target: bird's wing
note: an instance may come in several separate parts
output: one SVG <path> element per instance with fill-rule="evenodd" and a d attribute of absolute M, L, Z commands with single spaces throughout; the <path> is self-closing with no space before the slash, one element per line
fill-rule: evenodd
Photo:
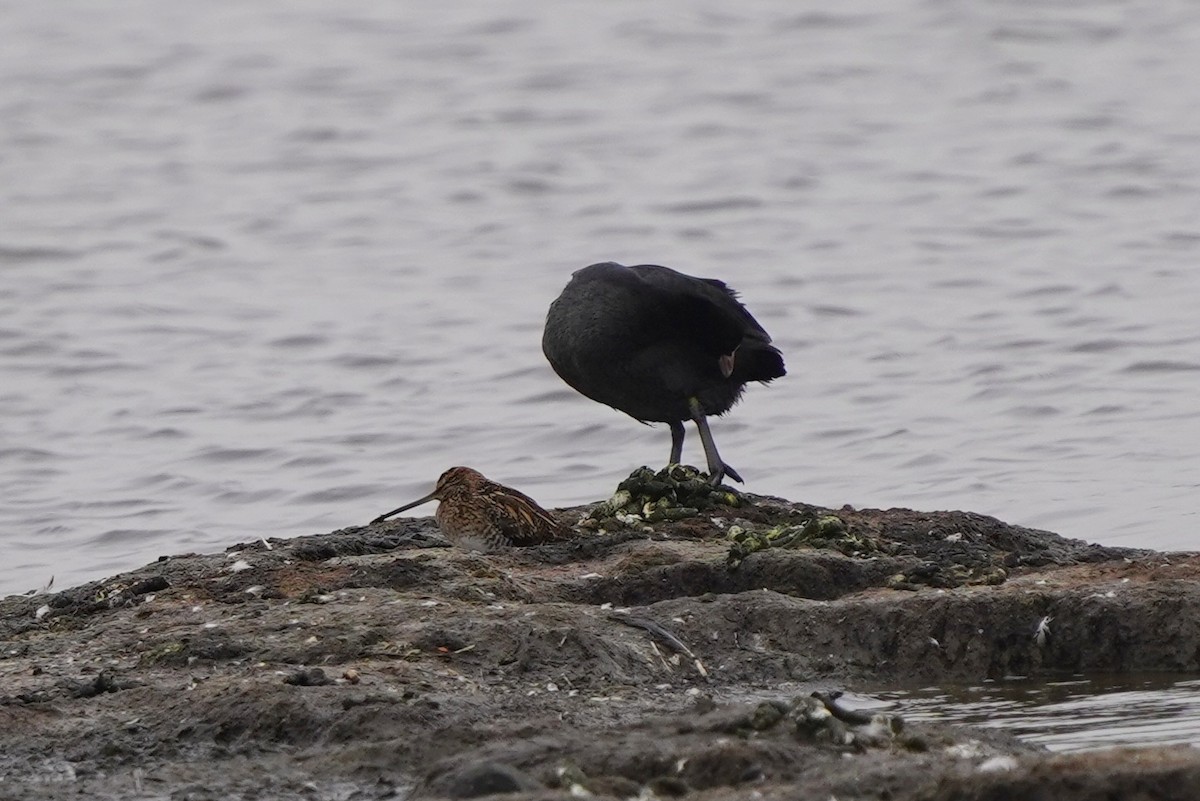
<path fill-rule="evenodd" d="M 647 291 L 654 293 L 662 307 L 675 309 L 677 318 L 689 321 L 692 335 L 710 343 L 719 353 L 731 353 L 746 337 L 763 343 L 771 342 L 768 334 L 738 299 L 737 293 L 720 280 L 693 277 L 668 268 L 656 265 L 638 265 L 628 268 L 641 280 Z"/>
<path fill-rule="evenodd" d="M 737 293 L 720 280 L 692 277 L 669 268 L 653 265 L 638 265 L 630 268 L 648 290 L 654 293 L 662 307 L 673 309 L 672 318 L 685 321 L 684 332 L 695 341 L 704 343 L 716 355 L 737 355 L 732 380 L 743 383 L 750 380 L 769 381 L 786 373 L 782 357 L 778 349 L 771 345 L 772 338 L 738 299 Z"/>
<path fill-rule="evenodd" d="M 532 545 L 565 538 L 567 531 L 550 514 L 529 497 L 514 489 L 496 484 L 492 484 L 485 489 L 496 512 L 495 521 L 503 535 L 515 545 Z"/>

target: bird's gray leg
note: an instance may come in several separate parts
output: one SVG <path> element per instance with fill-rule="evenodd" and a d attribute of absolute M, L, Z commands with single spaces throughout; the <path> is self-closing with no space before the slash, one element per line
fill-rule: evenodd
<path fill-rule="evenodd" d="M 737 471 L 723 462 L 720 457 L 707 422 L 706 416 L 697 398 L 690 398 L 689 403 L 689 411 L 698 428 L 705 452 L 711 484 L 718 486 L 726 475 L 739 483 L 744 483 Z"/>
<path fill-rule="evenodd" d="M 685 436 L 685 430 L 682 421 L 673 421 L 669 423 L 672 439 L 671 451 L 668 464 L 671 465 L 681 463 L 682 449 Z"/>

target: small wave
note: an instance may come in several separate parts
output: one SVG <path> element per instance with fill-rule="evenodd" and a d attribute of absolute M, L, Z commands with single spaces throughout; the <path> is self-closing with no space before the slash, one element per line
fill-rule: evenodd
<path fill-rule="evenodd" d="M 763 206 L 763 202 L 755 197 L 736 197 L 718 198 L 704 200 L 688 201 L 660 206 L 659 210 L 669 213 L 682 213 L 687 214 L 746 209 L 755 209 Z"/>
<path fill-rule="evenodd" d="M 109 545 L 163 538 L 172 534 L 172 530 L 166 529 L 114 529 L 103 532 L 87 541 L 89 545 Z"/>
<path fill-rule="evenodd" d="M 1150 360 L 1134 362 L 1121 370 L 1126 373 L 1154 373 L 1195 371 L 1200 370 L 1200 363 L 1167 360 Z"/>
<path fill-rule="evenodd" d="M 1105 197 L 1120 199 L 1138 199 L 1156 196 L 1161 190 L 1148 187 L 1129 184 L 1123 184 L 1111 188 L 1105 191 Z"/>
<path fill-rule="evenodd" d="M 1078 291 L 1078 287 L 1066 284 L 1052 284 L 1050 285 L 1038 286 L 1011 294 L 1010 297 L 1017 298 L 1030 298 L 1054 295 L 1072 294 Z"/>
<path fill-rule="evenodd" d="M 330 359 L 333 363 L 341 367 L 353 369 L 373 369 L 381 367 L 389 367 L 401 364 L 401 359 L 374 355 L 354 354 L 343 354 Z"/>
<path fill-rule="evenodd" d="M 82 255 L 80 252 L 61 248 L 30 246 L 22 247 L 6 246 L 0 245 L 0 263 L 8 263 L 15 264 L 48 261 L 59 261 L 78 258 Z"/>
<path fill-rule="evenodd" d="M 226 448 L 205 448 L 191 458 L 202 461 L 219 463 L 258 460 L 277 456 L 279 452 L 274 449 L 248 449 Z"/>
<path fill-rule="evenodd" d="M 1019 350 L 1042 347 L 1049 344 L 1049 340 L 1032 338 L 1030 339 L 1014 339 L 988 346 L 988 350 Z"/>
<path fill-rule="evenodd" d="M 998 26 L 991 31 L 991 38 L 995 41 L 1065 43 L 1074 41 L 1081 42 L 1101 42 L 1118 37 L 1122 30 L 1114 26 L 1083 21 L 1046 19 L 1042 20 L 1019 21 Z"/>
<path fill-rule="evenodd" d="M 348 434 L 330 437 L 323 437 L 316 440 L 326 444 L 341 445 L 354 447 L 361 446 L 369 446 L 375 444 L 378 440 L 377 435 L 370 433 L 350 433 Z"/>
<path fill-rule="evenodd" d="M 213 103 L 224 102 L 238 99 L 248 94 L 248 90 L 244 87 L 227 84 L 213 84 L 196 91 L 192 96 L 197 103 Z"/>
<path fill-rule="evenodd" d="M 1057 407 L 1050 405 L 1019 405 L 1006 410 L 1006 414 L 1022 417 L 1033 418 L 1049 417 L 1061 414 L 1061 410 Z"/>
<path fill-rule="evenodd" d="M 0 349 L 0 355 L 14 357 L 34 356 L 39 357 L 44 357 L 54 354 L 60 350 L 59 346 L 53 343 L 42 340 L 28 342 L 8 348 Z"/>
<path fill-rule="evenodd" d="M 35 448 L 19 447 L 13 448 L 0 448 L 0 461 L 40 462 L 58 458 L 59 455 L 49 451 Z"/>
<path fill-rule="evenodd" d="M 856 309 L 844 306 L 826 305 L 816 305 L 808 307 L 810 311 L 814 316 L 825 317 L 840 317 L 859 316 L 863 313 Z"/>
<path fill-rule="evenodd" d="M 1110 352 L 1125 347 L 1129 344 L 1120 340 L 1110 339 L 1101 339 L 1082 342 L 1075 345 L 1069 348 L 1070 352 L 1085 353 L 1099 353 Z"/>
<path fill-rule="evenodd" d="M 927 453 L 912 458 L 902 463 L 899 467 L 906 468 L 919 468 L 932 466 L 945 463 L 948 459 L 944 455 L 931 453 Z"/>
<path fill-rule="evenodd" d="M 840 429 L 828 429 L 812 432 L 811 436 L 818 439 L 845 439 L 853 437 L 861 437 L 870 433 L 870 429 L 866 428 L 842 428 Z"/>
<path fill-rule="evenodd" d="M 385 490 L 379 485 L 375 484 L 367 485 L 359 484 L 330 488 L 301 495 L 295 498 L 293 502 L 305 504 L 326 504 L 349 500 L 354 500 L 376 496 Z"/>
<path fill-rule="evenodd" d="M 316 456 L 302 456 L 291 459 L 284 463 L 281 467 L 290 468 L 324 467 L 341 461 L 336 457 L 328 455 L 318 455 Z"/>
<path fill-rule="evenodd" d="M 966 233 L 982 238 L 989 239 L 1024 240 L 1039 239 L 1058 235 L 1064 232 L 1059 228 L 1037 228 L 1003 224 L 1005 225 L 977 226 L 967 229 Z"/>
<path fill-rule="evenodd" d="M 328 344 L 330 340 L 327 336 L 311 335 L 295 335 L 269 341 L 267 344 L 273 347 L 289 349 L 299 349 L 316 347 L 322 345 Z"/>
<path fill-rule="evenodd" d="M 191 485 L 191 482 L 177 475 L 162 472 L 143 476 L 136 477 L 127 484 L 131 487 L 140 488 L 168 484 L 172 484 L 174 488 Z"/>
<path fill-rule="evenodd" d="M 871 24 L 877 19 L 879 15 L 857 14 L 842 14 L 819 11 L 803 13 L 781 21 L 777 27 L 782 30 L 793 29 L 848 29 Z"/>
<path fill-rule="evenodd" d="M 534 405 L 548 402 L 565 401 L 578 397 L 577 393 L 567 390 L 552 390 L 541 392 L 528 395 L 518 398 L 516 402 L 523 405 Z"/>
<path fill-rule="evenodd" d="M 146 430 L 140 435 L 146 439 L 180 439 L 185 438 L 189 435 L 181 429 L 170 427 L 159 428 Z"/>
<path fill-rule="evenodd" d="M 279 497 L 285 493 L 280 489 L 265 489 L 250 491 L 228 490 L 215 495 L 214 499 L 222 503 L 239 504 L 253 504 Z"/>
<path fill-rule="evenodd" d="M 90 501 L 79 503 L 75 508 L 82 511 L 87 511 L 91 513 L 110 510 L 116 510 L 139 509 L 153 502 L 140 498 L 118 498 L 120 499 Z"/>
<path fill-rule="evenodd" d="M 107 361 L 107 362 L 61 366 L 52 368 L 48 371 L 50 375 L 59 376 L 75 376 L 105 373 L 145 371 L 145 367 L 119 361 Z"/>
<path fill-rule="evenodd" d="M 1087 415 L 1102 415 L 1115 414 L 1127 411 L 1128 407 L 1121 405 L 1109 404 L 1095 407 L 1084 413 Z"/>

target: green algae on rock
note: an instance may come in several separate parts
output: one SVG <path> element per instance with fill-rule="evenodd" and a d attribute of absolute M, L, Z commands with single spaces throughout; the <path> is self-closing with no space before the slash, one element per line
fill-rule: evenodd
<path fill-rule="evenodd" d="M 812 507 L 803 523 L 795 524 L 779 522 L 769 528 L 746 529 L 739 525 L 732 525 L 725 534 L 730 544 L 726 562 L 734 570 L 751 554 L 770 549 L 820 549 L 836 551 L 851 558 L 864 559 L 886 556 L 909 560 L 915 557 L 921 561 L 888 577 L 881 584 L 891 589 L 914 590 L 922 587 L 949 588 L 967 585 L 997 585 L 1005 582 L 1009 574 L 1005 566 L 1008 555 L 996 549 L 986 536 L 968 537 L 961 532 L 942 535 L 930 528 L 925 535 L 901 539 L 893 536 L 895 530 L 881 529 L 862 513 L 845 508 L 837 514 Z"/>
<path fill-rule="evenodd" d="M 728 486 L 712 486 L 696 467 L 675 464 L 658 471 L 644 466 L 636 469 L 620 484 L 612 497 L 594 508 L 582 524 L 588 528 L 598 527 L 601 523 L 615 520 L 624 525 L 632 525 L 685 519 L 719 506 L 738 508 L 747 503 L 745 497 Z"/>
<path fill-rule="evenodd" d="M 750 553 L 771 548 L 823 548 L 836 550 L 848 556 L 859 557 L 880 553 L 880 546 L 874 538 L 856 533 L 840 518 L 833 514 L 818 515 L 799 525 L 778 525 L 766 530 L 746 530 L 739 526 L 730 527 L 727 536 L 731 543 L 727 561 L 731 568 L 736 568 Z"/>

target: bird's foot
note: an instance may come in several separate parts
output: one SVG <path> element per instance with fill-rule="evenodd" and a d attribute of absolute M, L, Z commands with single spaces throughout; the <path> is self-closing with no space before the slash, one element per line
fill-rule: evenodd
<path fill-rule="evenodd" d="M 734 468 L 722 462 L 719 470 L 711 472 L 709 480 L 713 486 L 719 486 L 725 477 L 727 477 L 739 483 L 744 483 L 743 479 Z"/>

